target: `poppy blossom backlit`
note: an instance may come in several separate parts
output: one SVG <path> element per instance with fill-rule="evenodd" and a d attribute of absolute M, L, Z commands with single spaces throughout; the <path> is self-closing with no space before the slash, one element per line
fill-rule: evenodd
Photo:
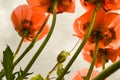
<path fill-rule="evenodd" d="M 99 36 L 100 37 L 99 42 L 99 47 L 101 48 L 108 47 L 116 49 L 120 46 L 120 35 L 119 37 L 120 33 L 120 15 L 118 13 L 108 12 L 103 11 L 105 10 L 99 9 L 97 13 L 93 29 L 91 34 L 87 42 L 87 43 L 92 44 L 96 43 L 95 42 L 96 36 Z M 84 37 L 87 32 L 92 16 L 93 9 L 89 10 L 84 14 L 75 20 L 74 25 L 74 30 L 76 33 L 75 35 L 81 39 L 84 39 Z"/>
<path fill-rule="evenodd" d="M 20 36 L 24 36 L 25 35 L 24 41 L 29 41 L 33 40 L 34 37 L 38 31 L 40 29 L 46 18 L 45 14 L 40 12 L 34 11 L 27 5 L 21 5 L 19 6 L 12 12 L 11 17 L 12 22 L 15 29 L 19 34 Z M 49 30 L 49 26 L 47 25 L 46 25 L 43 30 L 38 37 L 38 39 L 40 39 L 47 34 Z"/>
<path fill-rule="evenodd" d="M 120 46 L 118 49 L 106 48 L 99 48 L 97 57 L 95 65 L 96 68 L 101 67 L 103 63 L 103 59 L 104 60 L 104 64 L 106 64 L 109 60 L 113 62 L 117 61 L 118 58 L 120 54 L 119 50 L 120 52 Z M 83 57 L 87 62 L 91 63 L 93 58 L 94 53 L 95 45 L 86 45 L 88 44 L 85 45 L 82 55 L 83 53 Z"/>
<path fill-rule="evenodd" d="M 80 2 L 84 9 L 85 7 L 86 10 L 90 10 L 88 9 L 95 7 L 96 3 L 96 2 L 100 1 L 98 2 L 101 3 L 101 7 L 102 7 L 107 11 L 111 10 L 115 10 L 120 9 L 120 0 L 96 0 L 92 0 L 92 2 L 88 2 L 87 0 L 80 0 Z"/>
<path fill-rule="evenodd" d="M 54 0 L 27 0 L 28 4 L 31 6 L 33 6 L 31 7 L 35 10 L 38 10 L 42 12 L 51 12 L 53 11 L 49 11 L 49 8 L 54 5 L 52 5 L 52 4 Z M 72 13 L 75 11 L 75 0 L 59 0 L 58 2 L 57 9 L 57 13 L 67 12 Z"/>

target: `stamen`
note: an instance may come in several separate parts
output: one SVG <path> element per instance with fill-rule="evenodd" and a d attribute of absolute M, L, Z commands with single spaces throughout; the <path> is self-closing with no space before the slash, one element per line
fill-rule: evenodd
<path fill-rule="evenodd" d="M 22 24 L 23 28 L 27 28 L 31 26 L 32 26 L 32 21 L 25 19 L 20 23 Z"/>
<path fill-rule="evenodd" d="M 114 29 L 109 29 L 109 33 L 108 31 L 103 38 L 104 38 L 104 45 L 107 46 L 110 42 L 111 44 L 112 40 L 116 38 L 116 35 Z"/>
<path fill-rule="evenodd" d="M 84 31 L 88 30 L 89 24 L 91 23 L 88 22 L 83 25 L 83 29 Z"/>

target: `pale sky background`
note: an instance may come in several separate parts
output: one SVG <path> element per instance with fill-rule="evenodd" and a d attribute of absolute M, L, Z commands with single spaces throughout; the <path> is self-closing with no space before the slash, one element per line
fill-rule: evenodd
<path fill-rule="evenodd" d="M 83 8 L 80 5 L 79 0 L 76 0 L 77 5 L 76 8 L 76 13 L 72 14 L 68 13 L 59 14 L 57 17 L 57 21 L 56 25 L 55 30 L 52 35 L 52 36 L 44 50 L 43 50 L 41 54 L 29 72 L 34 72 L 34 74 L 32 76 L 40 73 L 44 78 L 47 74 L 56 63 L 56 58 L 59 53 L 63 50 L 65 50 L 70 51 L 73 47 L 77 41 L 79 39 L 71 35 L 75 34 L 74 33 L 73 28 L 73 24 L 74 20 L 85 12 Z M 15 49 L 16 50 L 17 45 L 18 45 L 21 38 L 19 37 L 17 33 L 14 29 L 11 22 L 10 17 L 12 10 L 16 8 L 18 6 L 26 3 L 26 0 L 0 0 L 0 61 L 2 58 L 2 53 L 5 49 L 7 44 L 8 45 L 9 45 L 14 53 Z M 82 59 L 81 55 L 79 55 L 79 56 L 74 63 L 70 69 L 71 73 L 65 76 L 65 79 L 67 80 L 71 80 L 72 75 L 76 72 L 75 71 L 85 67 L 89 68 L 89 63 L 88 63 Z M 24 58 L 15 69 L 16 71 L 19 70 L 20 66 L 23 70 L 24 68 L 28 62 L 37 50 L 39 46 L 43 40 L 42 38 L 42 40 L 37 42 L 34 48 L 29 52 L 27 56 L 24 57 Z M 120 78 L 119 73 L 120 75 L 120 70 L 118 70 L 118 71 L 111 75 L 108 79 L 109 80 L 120 80 Z M 29 43 L 24 43 L 23 46 L 20 51 L 21 52 L 26 48 Z M 73 51 L 68 59 L 69 60 L 72 56 L 74 53 L 74 51 Z M 2 67 L 0 64 L 0 69 L 2 69 Z M 49 23 L 51 22 L 49 19 Z"/>

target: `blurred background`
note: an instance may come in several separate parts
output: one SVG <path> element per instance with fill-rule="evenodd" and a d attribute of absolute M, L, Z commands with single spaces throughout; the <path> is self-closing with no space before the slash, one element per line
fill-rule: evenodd
<path fill-rule="evenodd" d="M 56 63 L 57 62 L 56 59 L 57 55 L 63 50 L 70 51 L 74 46 L 78 40 L 78 38 L 72 35 L 74 34 L 73 27 L 74 20 L 85 12 L 83 8 L 80 5 L 79 0 L 76 0 L 76 10 L 74 14 L 66 13 L 61 14 L 57 15 L 57 21 L 56 26 L 51 38 L 50 39 L 48 43 L 42 52 L 42 53 L 38 58 L 37 60 L 32 67 L 29 72 L 34 72 L 32 76 L 29 76 L 29 78 L 30 78 L 35 75 L 40 73 L 43 77 L 46 77 L 47 73 L 51 70 Z M 27 0 L 0 0 L 0 60 L 2 60 L 2 56 L 3 52 L 8 44 L 11 48 L 13 52 L 15 51 L 18 45 L 21 38 L 14 29 L 12 25 L 10 17 L 11 17 L 11 12 L 18 6 L 22 4 L 27 4 L 26 1 Z M 71 80 L 72 75 L 78 70 L 82 68 L 89 68 L 89 66 L 90 64 L 83 60 L 81 53 L 78 58 L 75 61 L 71 67 L 69 71 L 71 71 L 70 74 L 69 74 L 65 76 L 65 80 Z M 15 71 L 17 71 L 21 68 L 24 69 L 27 64 L 37 50 L 40 45 L 44 39 L 43 39 L 39 41 L 38 41 L 34 47 L 24 58 L 18 65 L 15 69 Z M 119 77 L 120 71 L 120 70 L 118 70 L 107 79 L 110 80 L 120 80 L 120 75 Z M 20 51 L 21 52 L 28 46 L 29 42 L 25 42 L 22 47 Z M 72 56 L 73 55 L 75 51 L 74 51 L 73 51 L 67 60 L 64 65 L 65 66 L 66 64 Z M 51 22 L 51 18 L 48 22 L 50 24 Z M 2 69 L 2 65 L 0 65 L 0 69 Z M 51 77 L 55 77 L 54 73 Z M 112 63 L 108 63 L 107 65 L 111 64 Z M 101 68 L 97 69 L 100 70 L 101 70 Z M 20 52 L 18 56 L 21 54 Z"/>

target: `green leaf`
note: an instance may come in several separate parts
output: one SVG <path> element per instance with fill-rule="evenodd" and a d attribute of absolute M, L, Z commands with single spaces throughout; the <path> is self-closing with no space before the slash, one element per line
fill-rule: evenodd
<path fill-rule="evenodd" d="M 35 76 L 30 79 L 31 80 L 44 80 L 42 76 L 39 74 Z"/>
<path fill-rule="evenodd" d="M 2 80 L 2 79 L 4 76 L 4 71 L 3 68 L 0 72 L 0 80 Z"/>
<path fill-rule="evenodd" d="M 3 62 L 2 62 L 4 70 L 5 76 L 7 80 L 13 80 L 13 74 L 12 76 L 13 68 L 13 53 L 8 45 L 6 49 L 5 50 L 4 52 L 3 50 Z"/>

